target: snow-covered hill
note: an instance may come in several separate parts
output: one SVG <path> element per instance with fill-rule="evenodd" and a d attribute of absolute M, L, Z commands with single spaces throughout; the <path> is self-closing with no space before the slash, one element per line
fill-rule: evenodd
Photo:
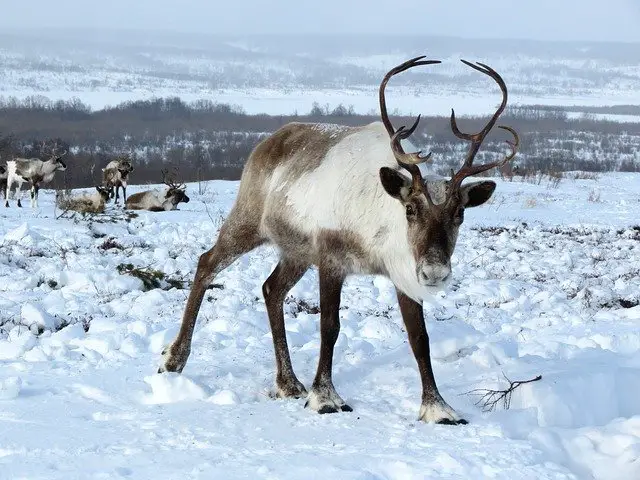
<path fill-rule="evenodd" d="M 639 174 L 604 174 L 596 178 L 528 183 L 500 181 L 492 203 L 468 212 L 454 256 L 454 279 L 450 290 L 426 307 L 436 377 L 445 398 L 471 421 L 467 426 L 439 426 L 416 422 L 420 398 L 420 381 L 390 284 L 382 278 L 353 277 L 343 291 L 342 328 L 335 351 L 335 386 L 355 412 L 321 416 L 304 409 L 304 401 L 271 400 L 275 360 L 260 286 L 276 263 L 276 253 L 268 246 L 242 258 L 217 278 L 203 305 L 189 362 L 183 375 L 155 374 L 162 348 L 175 335 L 189 290 L 170 288 L 169 282 L 191 281 L 199 255 L 211 246 L 237 192 L 237 182 L 214 181 L 203 185 L 206 191 L 199 196 L 196 184 L 188 187 L 192 201 L 179 211 L 130 217 L 115 208 L 92 220 L 55 217 L 52 192 L 41 192 L 41 209 L 0 209 L 0 478 L 59 479 L 79 478 L 184 479 L 193 478 L 338 479 L 627 479 L 640 478 L 640 282 Z M 292 291 L 286 307 L 288 337 L 298 377 L 308 385 L 316 368 L 319 346 L 317 273 L 310 271 Z M 543 379 L 516 389 L 508 411 L 500 403 L 494 412 L 484 414 L 469 390 L 507 387 L 506 379 L 525 380 L 540 374 Z M 161 271 L 160 287 L 145 291 L 142 281 L 126 273 L 133 267 Z"/>
<path fill-rule="evenodd" d="M 284 114 L 309 111 L 315 101 L 322 106 L 353 105 L 356 112 L 377 111 L 376 90 L 381 77 L 390 67 L 415 55 L 424 54 L 444 61 L 443 65 L 409 73 L 393 81 L 390 91 L 393 107 L 404 113 L 446 114 L 453 105 L 463 114 L 485 113 L 497 102 L 496 88 L 488 79 L 457 62 L 459 58 L 486 62 L 498 70 L 509 84 L 512 104 L 584 105 L 639 104 L 640 97 L 640 47 L 631 44 L 555 43 L 526 41 L 469 40 L 433 37 L 258 37 L 227 37 L 178 34 L 168 35 L 134 32 L 42 31 L 0 33 L 0 96 L 44 95 L 53 100 L 77 97 L 95 108 L 141 98 L 175 96 L 188 100 L 203 98 L 239 105 L 250 113 Z"/>

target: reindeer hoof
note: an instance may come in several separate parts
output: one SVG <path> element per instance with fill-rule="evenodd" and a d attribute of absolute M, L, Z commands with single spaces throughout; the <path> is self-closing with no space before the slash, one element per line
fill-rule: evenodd
<path fill-rule="evenodd" d="M 276 392 L 276 398 L 301 398 L 305 397 L 309 394 L 303 384 L 295 378 L 288 380 L 277 381 Z"/>
<path fill-rule="evenodd" d="M 419 420 L 429 423 L 433 423 L 445 425 L 465 425 L 469 423 L 466 420 L 460 417 L 445 401 L 439 398 L 430 404 L 421 404 L 419 415 Z"/>
<path fill-rule="evenodd" d="M 190 351 L 189 349 L 181 351 L 177 354 L 173 353 L 174 349 L 173 345 L 169 345 L 161 352 L 162 358 L 161 364 L 158 369 L 158 373 L 173 372 L 181 373 L 187 361 Z"/>
<path fill-rule="evenodd" d="M 444 418 L 437 421 L 436 423 L 442 425 L 467 425 L 468 423 L 469 422 L 464 419 L 462 419 L 455 421 L 448 418 Z"/>
<path fill-rule="evenodd" d="M 351 412 L 354 410 L 348 405 L 342 399 L 334 390 L 325 390 L 320 393 L 316 391 L 312 390 L 309 394 L 304 408 L 310 408 L 320 414 L 335 413 L 342 411 L 343 412 Z"/>

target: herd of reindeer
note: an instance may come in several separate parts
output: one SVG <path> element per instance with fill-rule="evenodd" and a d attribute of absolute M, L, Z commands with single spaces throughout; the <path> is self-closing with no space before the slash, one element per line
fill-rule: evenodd
<path fill-rule="evenodd" d="M 166 211 L 175 210 L 180 202 L 189 203 L 189 198 L 185 192 L 187 185 L 176 183 L 174 177 L 164 170 L 162 181 L 168 188 L 163 192 L 152 190 L 137 193 L 126 198 L 126 189 L 130 175 L 134 170 L 131 160 L 128 156 L 120 156 L 109 162 L 102 170 L 102 184 L 95 187 L 96 192 L 72 197 L 60 196 L 59 205 L 66 210 L 75 210 L 85 212 L 100 213 L 104 211 L 106 203 L 113 199 L 115 204 L 119 204 L 119 190 L 121 189 L 125 208 L 133 210 Z M 14 197 L 21 208 L 21 185 L 26 182 L 30 186 L 31 208 L 38 207 L 38 196 L 41 185 L 51 182 L 57 172 L 66 171 L 67 165 L 62 159 L 68 151 L 59 153 L 55 144 L 48 160 L 36 158 L 16 158 L 7 161 L 5 165 L 0 165 L 0 189 L 5 197 L 5 207 L 9 207 L 10 189 L 15 185 Z"/>

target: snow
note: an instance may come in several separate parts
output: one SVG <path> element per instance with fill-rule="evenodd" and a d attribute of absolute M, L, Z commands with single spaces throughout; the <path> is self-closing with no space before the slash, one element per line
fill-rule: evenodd
<path fill-rule="evenodd" d="M 640 199 L 640 175 L 615 173 L 576 181 L 568 174 L 559 184 L 500 180 L 491 203 L 467 212 L 453 260 L 453 283 L 425 307 L 436 378 L 443 397 L 471 423 L 465 426 L 443 426 L 416 422 L 420 401 L 420 381 L 389 281 L 379 277 L 352 277 L 344 288 L 341 313 L 342 327 L 335 351 L 333 380 L 340 395 L 354 408 L 354 412 L 320 416 L 304 408 L 304 400 L 272 400 L 275 367 L 271 337 L 260 287 L 278 260 L 273 247 L 263 247 L 243 257 L 216 278 L 203 303 L 189 361 L 183 373 L 156 374 L 162 349 L 176 334 L 189 290 L 169 287 L 145 291 L 142 280 L 117 272 L 118 264 L 154 268 L 174 280 L 191 281 L 200 254 L 211 246 L 237 192 L 238 182 L 208 181 L 201 196 L 195 184 L 188 185 L 191 201 L 176 211 L 129 216 L 111 205 L 106 214 L 87 218 L 59 216 L 52 191 L 41 191 L 40 209 L 0 209 L 0 478 L 58 479 L 79 478 L 263 478 L 267 479 L 332 478 L 367 480 L 442 478 L 549 479 L 640 479 L 640 229 L 637 215 Z M 319 347 L 317 273 L 312 270 L 295 286 L 285 304 L 289 342 L 297 375 L 308 388 L 315 372 Z M 540 374 L 542 379 L 515 389 L 508 411 L 501 404 L 485 413 L 470 390 L 506 388 L 508 380 L 527 380 Z M 109 236 L 119 245 L 106 248 Z"/>
<path fill-rule="evenodd" d="M 157 88 L 140 88 L 133 91 L 68 89 L 52 88 L 42 92 L 13 89 L 0 90 L 0 98 L 11 98 L 24 99 L 35 94 L 43 95 L 51 100 L 69 100 L 77 98 L 95 110 L 117 105 L 123 102 L 177 96 L 187 102 L 207 99 L 215 102 L 239 107 L 248 114 L 290 115 L 294 113 L 303 114 L 310 112 L 315 104 L 333 109 L 339 106 L 350 107 L 358 114 L 379 113 L 378 85 L 363 85 L 358 87 L 340 89 L 298 88 L 277 89 L 253 87 L 212 89 L 201 87 L 176 92 L 177 87 Z M 459 117 L 484 115 L 495 109 L 499 94 L 484 85 L 476 90 L 452 91 L 426 88 L 422 85 L 414 87 L 387 87 L 388 107 L 394 114 L 411 115 L 432 115 L 449 116 L 453 106 Z M 510 106 L 531 105 L 582 107 L 626 105 L 638 104 L 640 94 L 636 91 L 599 90 L 595 92 L 565 94 L 544 92 L 539 94 L 510 93 Z M 638 122 L 637 115 L 592 114 L 589 118 L 610 120 L 616 122 Z M 574 117 L 584 117 L 583 113 L 575 113 Z"/>

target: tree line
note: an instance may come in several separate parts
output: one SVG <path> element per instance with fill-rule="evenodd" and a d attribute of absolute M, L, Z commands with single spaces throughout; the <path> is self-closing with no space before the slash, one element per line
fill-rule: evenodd
<path fill-rule="evenodd" d="M 175 168 L 184 182 L 214 179 L 238 179 L 248 156 L 258 142 L 290 121 L 334 123 L 355 126 L 379 120 L 379 115 L 361 115 L 342 105 L 332 108 L 317 104 L 306 114 L 276 115 L 249 115 L 237 107 L 208 100 L 186 102 L 178 98 L 166 98 L 132 101 L 95 111 L 78 99 L 53 101 L 41 96 L 33 96 L 20 100 L 13 98 L 0 98 L 0 158 L 5 161 L 15 156 L 47 158 L 51 144 L 56 142 L 61 149 L 67 149 L 67 174 L 56 178 L 54 187 L 84 187 L 101 183 L 101 167 L 120 154 L 130 154 L 136 168 L 131 179 L 133 183 L 159 183 L 162 169 Z M 502 115 L 500 122 L 514 127 L 520 135 L 521 146 L 515 161 L 520 171 L 545 173 L 572 170 L 599 171 L 640 171 L 640 123 L 618 123 L 590 118 L 570 119 L 564 111 L 531 107 L 511 107 Z M 453 135 L 447 117 L 424 116 L 411 141 L 416 147 L 433 152 L 434 166 L 439 173 L 446 173 L 462 161 L 467 145 Z M 478 156 L 478 161 L 488 161 L 507 152 L 498 130 L 490 135 Z M 459 119 L 460 129 L 477 132 L 487 120 L 486 116 Z M 396 115 L 392 120 L 396 126 L 412 124 L 414 118 Z"/>

